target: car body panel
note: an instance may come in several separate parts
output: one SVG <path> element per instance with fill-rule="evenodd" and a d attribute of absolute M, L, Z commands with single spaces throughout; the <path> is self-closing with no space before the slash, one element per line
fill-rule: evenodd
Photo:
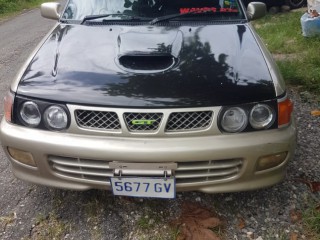
<path fill-rule="evenodd" d="M 129 107 L 184 107 L 229 105 L 274 99 L 276 95 L 273 82 L 265 60 L 249 27 L 245 24 L 219 25 L 169 27 L 142 26 L 105 26 L 101 27 L 61 25 L 56 28 L 31 62 L 17 89 L 17 94 L 41 99 L 45 99 L 90 105 Z M 177 63 L 169 69 L 149 72 L 124 69 L 117 61 L 120 56 L 127 55 L 152 56 L 156 57 L 162 54 L 176 55 Z M 146 42 L 152 42 L 152 46 L 146 47 Z"/>
<path fill-rule="evenodd" d="M 213 181 L 193 182 L 183 182 L 177 185 L 177 191 L 186 191 L 194 190 L 213 193 L 218 192 L 229 192 L 251 190 L 272 185 L 284 178 L 286 165 L 293 156 L 296 140 L 296 133 L 295 124 L 283 129 L 265 131 L 262 137 L 260 132 L 213 136 L 183 137 L 173 138 L 149 138 L 102 136 L 75 134 L 65 134 L 18 127 L 8 123 L 3 120 L 1 126 L 1 141 L 4 146 L 14 146 L 19 149 L 30 151 L 37 162 L 37 168 L 29 167 L 18 162 L 11 158 L 6 147 L 5 151 L 13 164 L 13 171 L 19 178 L 36 183 L 56 187 L 83 190 L 94 188 L 110 189 L 107 172 L 101 179 L 95 180 L 94 176 L 84 180 L 81 175 L 63 174 L 59 173 L 48 163 L 49 156 L 71 158 L 77 163 L 77 159 L 92 159 L 107 164 L 112 161 L 119 162 L 154 163 L 175 162 L 179 164 L 191 162 L 195 173 L 196 163 L 206 161 L 222 161 L 226 159 L 243 159 L 243 165 L 235 175 Z M 255 170 L 258 159 L 262 156 L 279 153 L 285 151 L 289 152 L 285 161 L 279 166 L 259 173 Z M 179 166 L 176 173 L 178 177 Z M 191 177 L 193 173 L 188 173 Z"/>

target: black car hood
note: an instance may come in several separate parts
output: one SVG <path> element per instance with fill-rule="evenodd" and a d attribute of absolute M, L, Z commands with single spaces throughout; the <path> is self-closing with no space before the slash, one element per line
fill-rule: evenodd
<path fill-rule="evenodd" d="M 145 108 L 214 106 L 229 105 L 274 99 L 276 95 L 272 79 L 260 49 L 249 27 L 245 24 L 163 27 L 155 26 L 102 26 L 60 25 L 55 29 L 35 56 L 31 62 L 19 84 L 17 94 L 41 99 L 67 103 L 116 107 L 136 107 Z"/>

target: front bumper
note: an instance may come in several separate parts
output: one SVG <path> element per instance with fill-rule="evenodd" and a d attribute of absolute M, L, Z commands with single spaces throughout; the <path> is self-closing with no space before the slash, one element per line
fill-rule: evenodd
<path fill-rule="evenodd" d="M 1 143 L 12 165 L 15 176 L 25 181 L 54 187 L 77 190 L 85 190 L 95 188 L 110 189 L 109 175 L 111 171 L 105 172 L 99 170 L 101 174 L 94 173 L 95 178 L 88 178 L 86 174 L 75 174 L 71 171 L 56 171 L 52 164 L 51 160 L 58 162 L 62 159 L 74 165 L 83 160 L 85 164 L 94 163 L 88 169 L 94 168 L 94 164 L 98 166 L 100 162 L 107 166 L 109 162 L 148 163 L 178 163 L 177 176 L 181 165 L 180 179 L 177 183 L 177 191 L 199 191 L 209 193 L 243 191 L 256 189 L 274 185 L 283 179 L 285 175 L 285 168 L 289 160 L 293 157 L 296 141 L 296 131 L 295 124 L 291 123 L 288 127 L 280 129 L 238 134 L 226 134 L 211 136 L 197 136 L 169 138 L 152 138 L 109 136 L 99 136 L 52 132 L 26 128 L 8 123 L 2 119 L 1 128 Z M 257 161 L 260 157 L 284 152 L 289 152 L 284 162 L 277 166 L 260 172 L 256 172 Z M 208 163 L 212 167 L 220 161 L 227 164 L 240 160 L 240 165 L 232 167 L 238 171 L 218 177 L 202 167 Z M 34 158 L 37 167 L 31 167 L 21 163 L 12 158 L 8 152 L 8 147 L 30 152 Z M 198 167 L 197 163 L 201 163 L 201 171 L 197 172 Z M 188 165 L 187 171 L 181 171 Z M 193 174 L 197 175 L 192 179 Z"/>

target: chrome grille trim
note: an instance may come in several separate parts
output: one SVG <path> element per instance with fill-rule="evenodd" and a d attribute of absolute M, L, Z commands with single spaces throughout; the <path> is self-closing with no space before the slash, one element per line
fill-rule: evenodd
<path fill-rule="evenodd" d="M 156 113 L 149 112 L 145 113 L 135 112 L 127 112 L 123 114 L 124 119 L 129 131 L 133 132 L 148 131 L 157 131 L 159 128 L 163 117 L 163 113 Z M 135 121 L 143 121 L 143 120 L 152 122 L 150 123 L 152 124 L 141 124 L 141 125 L 132 123 Z"/>
<path fill-rule="evenodd" d="M 197 111 L 193 112 L 175 112 L 170 114 L 166 127 L 166 131 L 169 132 L 188 131 L 192 131 L 201 130 L 209 128 L 212 122 L 213 116 L 213 112 L 211 111 Z"/>
<path fill-rule="evenodd" d="M 216 181 L 221 181 L 236 177 L 240 174 L 243 164 L 243 160 L 239 158 L 234 159 L 205 161 L 183 162 L 178 162 L 178 167 L 174 174 L 176 178 L 177 185 L 181 184 L 204 183 L 212 183 Z M 52 171 L 60 176 L 78 179 L 91 182 L 93 181 L 102 184 L 109 184 L 109 178 L 113 176 L 113 169 L 109 168 L 109 163 L 112 161 L 86 159 L 54 156 L 49 156 L 48 159 L 49 165 Z"/>
<path fill-rule="evenodd" d="M 121 127 L 119 119 L 117 113 L 113 112 L 105 111 L 101 111 L 79 110 L 75 110 L 75 117 L 78 125 L 83 128 L 95 129 L 112 130 L 121 130 Z"/>

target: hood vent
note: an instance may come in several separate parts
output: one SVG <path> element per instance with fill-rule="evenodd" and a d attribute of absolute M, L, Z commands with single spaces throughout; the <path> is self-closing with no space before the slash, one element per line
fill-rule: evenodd
<path fill-rule="evenodd" d="M 139 55 L 126 55 L 128 56 L 123 56 L 119 58 L 119 63 L 125 68 L 129 70 L 142 71 L 162 71 L 166 70 L 170 68 L 175 64 L 175 60 L 173 56 L 167 55 L 160 56 L 154 55 L 147 56 Z"/>
<path fill-rule="evenodd" d="M 182 32 L 178 30 L 167 31 L 157 28 L 151 27 L 147 29 L 136 29 L 131 31 L 120 33 L 118 37 L 118 57 L 116 61 L 119 65 L 119 67 L 127 71 L 130 71 L 144 73 L 152 73 L 165 71 L 175 66 L 178 61 L 183 42 L 183 37 Z"/>

